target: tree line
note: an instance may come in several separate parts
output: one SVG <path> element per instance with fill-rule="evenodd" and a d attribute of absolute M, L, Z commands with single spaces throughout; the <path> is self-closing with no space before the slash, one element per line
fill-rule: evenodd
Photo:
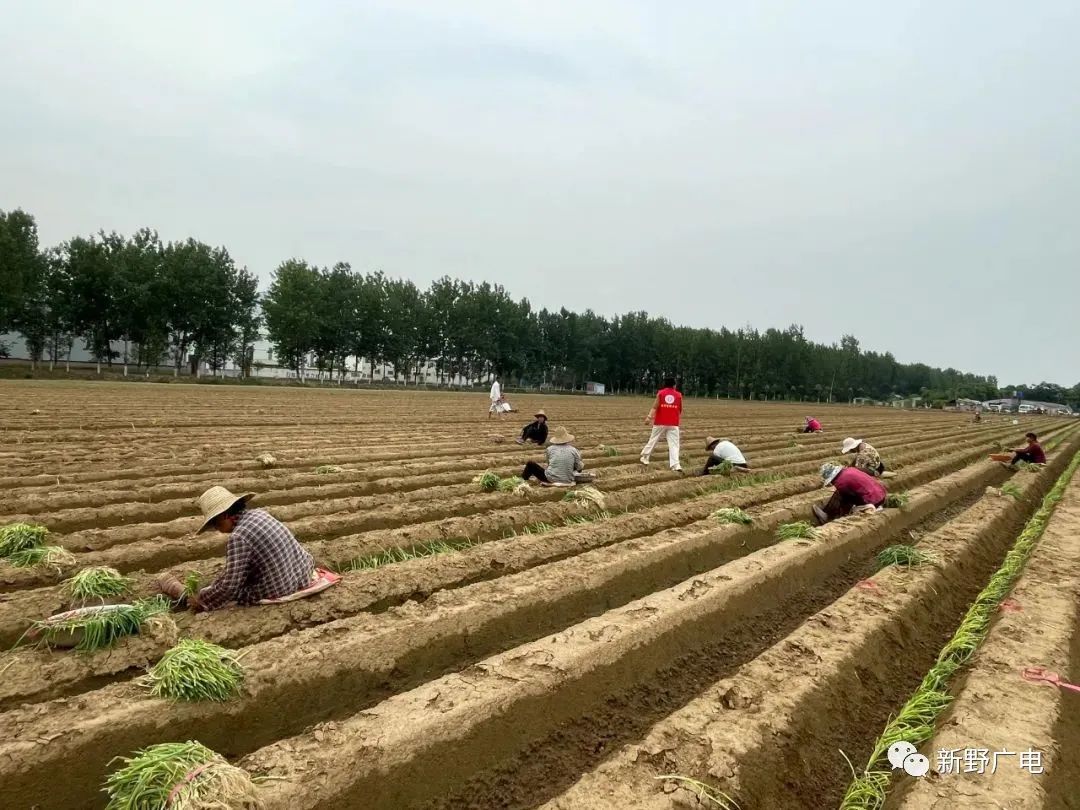
<path fill-rule="evenodd" d="M 442 277 L 423 290 L 408 280 L 355 271 L 345 262 L 326 268 L 293 258 L 277 266 L 267 291 L 260 295 L 256 275 L 235 263 L 227 250 L 197 241 L 165 242 L 148 227 L 127 238 L 115 233 L 78 236 L 50 249 L 39 247 L 35 219 L 23 210 L 0 212 L 0 334 L 13 331 L 23 336 L 32 359 L 62 360 L 78 339 L 101 364 L 119 362 L 149 368 L 169 363 L 177 374 L 185 363 L 220 370 L 231 360 L 245 376 L 251 371 L 254 342 L 266 335 L 279 364 L 301 374 L 313 367 L 325 378 L 340 379 L 364 362 L 391 366 L 397 378 L 408 383 L 429 366 L 442 382 L 460 379 L 481 382 L 497 375 L 504 383 L 579 388 L 587 381 L 605 382 L 612 391 L 650 392 L 670 373 L 689 394 L 751 398 L 818 400 L 886 399 L 893 394 L 939 400 L 961 397 L 984 399 L 1011 394 L 1012 388 L 1000 389 L 994 377 L 900 362 L 890 353 L 863 350 L 855 336 L 845 335 L 837 345 L 808 341 L 801 326 L 760 330 L 750 327 L 689 328 L 638 311 L 610 317 L 587 311 L 534 309 L 527 299 L 514 299 L 502 286 Z M 1022 385 L 1028 398 L 1063 402 L 1080 400 L 1080 384 L 1071 390 L 1045 383 L 1033 389 Z"/>

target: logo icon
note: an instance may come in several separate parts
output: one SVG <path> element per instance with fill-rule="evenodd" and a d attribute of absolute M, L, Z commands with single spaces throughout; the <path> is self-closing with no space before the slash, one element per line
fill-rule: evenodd
<path fill-rule="evenodd" d="M 674 404 L 675 398 L 673 394 L 669 394 L 664 396 L 664 402 L 669 405 Z"/>
<path fill-rule="evenodd" d="M 887 757 L 893 769 L 901 769 L 910 776 L 920 778 L 928 774 L 930 766 L 928 758 L 918 753 L 914 745 L 905 741 L 898 741 L 890 746 L 887 753 Z"/>

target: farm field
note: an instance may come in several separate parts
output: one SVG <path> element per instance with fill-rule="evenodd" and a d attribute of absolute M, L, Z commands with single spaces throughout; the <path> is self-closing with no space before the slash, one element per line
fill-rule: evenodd
<path fill-rule="evenodd" d="M 385 810 L 588 809 L 723 807 L 689 780 L 709 784 L 742 809 L 840 807 L 855 769 L 864 767 L 886 725 L 915 690 L 1049 492 L 1061 494 L 1013 594 L 1028 609 L 1000 613 L 929 744 L 936 748 L 1033 746 L 1045 752 L 1046 773 L 978 781 L 967 775 L 892 778 L 888 807 L 986 807 L 1020 796 L 1018 807 L 1067 808 L 1080 790 L 1080 694 L 1005 677 L 1037 665 L 1079 683 L 1080 478 L 1067 485 L 1080 444 L 1080 420 L 986 415 L 980 425 L 961 413 L 687 399 L 682 428 L 683 475 L 668 471 L 666 446 L 658 445 L 649 468 L 638 464 L 650 402 L 645 398 L 510 396 L 519 413 L 489 421 L 486 394 L 104 383 L 0 382 L 0 523 L 39 522 L 71 557 L 54 565 L 20 568 L 0 561 L 0 646 L 0 755 L 0 807 L 66 810 L 106 806 L 102 785 L 115 758 L 156 743 L 197 740 L 253 775 L 264 807 Z M 287 524 L 318 561 L 345 574 L 337 587 L 289 604 L 178 614 L 94 654 L 17 644 L 34 621 L 71 607 L 63 581 L 86 566 L 111 566 L 130 578 L 139 597 L 163 571 L 208 582 L 222 569 L 225 535 L 201 533 L 196 497 L 215 483 L 244 494 Z M 777 539 L 781 525 L 810 519 L 810 504 L 824 498 L 818 467 L 838 460 L 846 435 L 870 440 L 894 474 L 887 487 L 909 496 L 904 506 L 829 523 L 810 538 Z M 488 469 L 509 477 L 544 453 L 513 442 L 537 408 L 573 433 L 603 502 L 567 499 L 565 489 L 482 493 L 474 479 Z M 245 675 L 242 694 L 226 702 L 175 702 L 155 697 L 137 681 L 180 638 L 204 639 L 239 652 Z M 730 437 L 746 453 L 753 475 L 699 477 L 706 435 Z M 1021 444 L 1028 430 L 1038 431 L 1050 458 L 1045 468 L 1014 473 L 986 459 L 989 451 Z M 876 555 L 899 543 L 926 552 L 932 565 L 882 565 Z M 735 506 L 753 522 L 724 524 L 714 513 Z M 795 432 L 811 412 L 825 424 L 822 435 Z"/>

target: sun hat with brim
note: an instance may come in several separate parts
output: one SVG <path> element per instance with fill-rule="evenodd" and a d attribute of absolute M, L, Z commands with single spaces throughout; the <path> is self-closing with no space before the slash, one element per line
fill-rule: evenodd
<path fill-rule="evenodd" d="M 847 454 L 857 449 L 863 440 L 859 438 L 853 438 L 849 437 L 844 439 L 842 445 L 842 454 Z"/>
<path fill-rule="evenodd" d="M 723 440 L 715 437 L 708 436 L 705 441 L 706 441 L 705 448 L 707 450 L 711 449 L 713 445 L 718 443 Z"/>
<path fill-rule="evenodd" d="M 565 427 L 559 426 L 561 427 L 556 428 L 549 438 L 549 443 L 557 445 L 560 444 L 567 444 L 573 442 L 575 437 L 567 431 Z"/>
<path fill-rule="evenodd" d="M 205 520 L 199 530 L 200 533 L 206 530 L 214 519 L 226 512 L 238 502 L 246 502 L 254 497 L 254 493 L 247 493 L 243 495 L 236 495 L 223 486 L 213 486 L 204 492 L 198 499 L 198 504 Z"/>
<path fill-rule="evenodd" d="M 823 482 L 823 486 L 829 486 L 840 473 L 843 469 L 840 466 L 826 463 L 822 465 L 820 472 Z"/>
<path fill-rule="evenodd" d="M 542 410 L 538 410 L 538 411 L 534 413 L 534 417 L 544 417 L 546 420 L 547 416 L 546 413 Z"/>

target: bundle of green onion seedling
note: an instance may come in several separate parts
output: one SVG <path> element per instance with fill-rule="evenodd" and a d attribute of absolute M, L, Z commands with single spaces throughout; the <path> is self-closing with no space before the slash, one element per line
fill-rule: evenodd
<path fill-rule="evenodd" d="M 204 640 L 185 638 L 165 653 L 158 662 L 141 681 L 155 696 L 188 701 L 210 700 L 215 701 L 225 701 L 239 693 L 243 679 L 243 672 L 237 653 Z"/>
<path fill-rule="evenodd" d="M 726 524 L 733 524 L 750 525 L 753 521 L 752 517 L 742 509 L 737 507 L 727 507 L 716 510 L 712 513 L 711 517 L 720 522 Z"/>
<path fill-rule="evenodd" d="M 49 646 L 61 639 L 77 637 L 76 650 L 87 652 L 109 647 L 121 638 L 138 633 L 145 622 L 153 616 L 168 612 L 170 604 L 166 598 L 159 596 L 141 600 L 129 605 L 109 605 L 81 609 L 34 622 L 28 632 L 27 636 L 39 638 L 44 645 Z"/>
<path fill-rule="evenodd" d="M 43 546 L 45 540 L 48 534 L 47 528 L 41 525 L 24 523 L 13 523 L 0 528 L 0 557 L 9 557 L 13 554 L 29 549 Z"/>
<path fill-rule="evenodd" d="M 178 743 L 162 743 L 139 750 L 133 756 L 114 759 L 122 765 L 106 778 L 104 790 L 110 797 L 106 810 L 209 810 L 228 807 L 232 810 L 254 810 L 261 806 L 256 787 L 246 771 L 230 764 L 220 755 L 196 741 Z"/>
<path fill-rule="evenodd" d="M 800 521 L 781 525 L 777 530 L 776 535 L 779 540 L 804 539 L 810 539 L 815 538 L 817 533 L 814 527 L 806 521 Z"/>
<path fill-rule="evenodd" d="M 63 589 L 74 602 L 102 601 L 122 596 L 129 592 L 133 580 L 122 575 L 114 568 L 101 566 L 86 568 L 78 572 L 63 583 Z"/>

